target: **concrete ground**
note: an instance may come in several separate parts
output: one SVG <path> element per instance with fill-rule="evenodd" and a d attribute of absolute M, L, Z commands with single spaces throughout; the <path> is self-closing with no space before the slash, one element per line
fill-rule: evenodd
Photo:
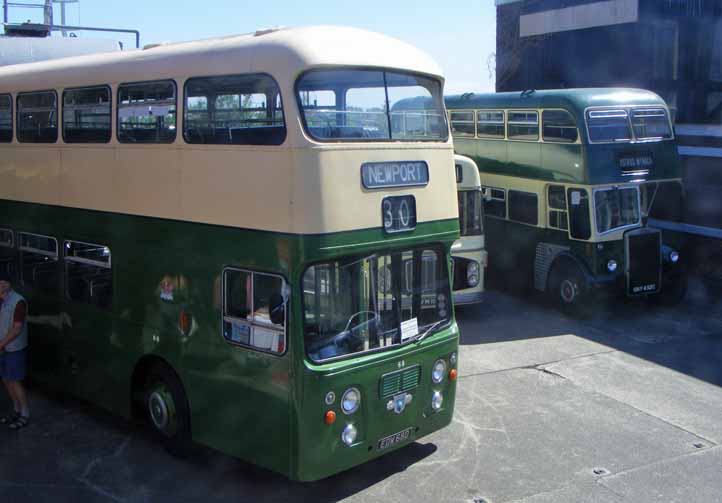
<path fill-rule="evenodd" d="M 570 320 L 534 299 L 522 299 L 506 293 L 490 292 L 484 304 L 457 311 L 461 334 L 459 393 L 453 425 L 403 449 L 339 475 L 313 484 L 297 484 L 213 451 L 201 449 L 189 460 L 174 459 L 141 429 L 80 402 L 37 389 L 32 391 L 33 423 L 21 433 L 0 429 L 0 502 L 85 502 L 346 501 L 496 503 L 721 502 L 722 494 L 722 303 L 711 303 L 699 289 L 693 289 L 685 305 L 674 309 L 655 308 L 643 302 L 619 303 L 585 321 Z"/>

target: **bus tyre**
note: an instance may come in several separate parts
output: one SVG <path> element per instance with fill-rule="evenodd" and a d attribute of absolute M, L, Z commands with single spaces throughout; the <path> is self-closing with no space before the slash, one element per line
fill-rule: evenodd
<path fill-rule="evenodd" d="M 172 370 L 165 366 L 160 365 L 153 368 L 149 373 L 146 381 L 144 407 L 146 417 L 151 428 L 158 436 L 168 451 L 176 455 L 184 455 L 190 444 L 190 418 L 188 402 L 181 383 Z"/>
<path fill-rule="evenodd" d="M 585 279 L 583 274 L 575 264 L 564 262 L 556 265 L 552 270 L 549 281 L 549 290 L 553 297 L 556 303 L 565 314 L 575 317 L 586 317 L 590 315 L 589 293 L 588 293 Z"/>

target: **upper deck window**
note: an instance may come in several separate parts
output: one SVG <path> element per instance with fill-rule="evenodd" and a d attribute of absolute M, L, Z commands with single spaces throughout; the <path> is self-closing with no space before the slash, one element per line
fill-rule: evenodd
<path fill-rule="evenodd" d="M 19 142 L 36 143 L 56 143 L 58 136 L 57 111 L 57 94 L 53 91 L 37 92 L 19 94 L 17 99 L 18 105 L 18 126 L 17 137 Z"/>
<path fill-rule="evenodd" d="M 628 112 L 623 109 L 611 109 L 607 110 L 587 110 L 587 122 L 589 133 L 589 139 L 593 142 L 611 142 L 628 141 L 632 139 L 632 135 L 628 118 Z"/>
<path fill-rule="evenodd" d="M 13 126 L 12 103 L 12 98 L 9 94 L 0 95 L 0 142 L 11 142 L 13 135 Z"/>
<path fill-rule="evenodd" d="M 455 136 L 469 136 L 473 137 L 475 135 L 474 116 L 474 112 L 470 111 L 452 111 L 450 114 L 450 121 L 452 134 Z"/>
<path fill-rule="evenodd" d="M 122 143 L 172 143 L 176 136 L 176 87 L 174 81 L 159 81 L 142 83 L 125 84 L 118 87 L 118 140 Z"/>
<path fill-rule="evenodd" d="M 308 134 L 317 140 L 326 141 L 445 141 L 448 135 L 441 93 L 441 83 L 437 80 L 421 76 L 376 70 L 312 70 L 301 76 L 296 85 L 297 97 Z"/>
<path fill-rule="evenodd" d="M 578 133 L 574 119 L 570 113 L 564 110 L 545 110 L 542 114 L 543 138 L 544 142 L 550 142 L 573 143 L 577 141 Z"/>
<path fill-rule="evenodd" d="M 63 93 L 63 138 L 66 143 L 105 143 L 110 141 L 111 135 L 111 119 L 110 90 L 107 86 L 99 86 L 90 88 L 67 90 Z"/>
<path fill-rule="evenodd" d="M 503 139 L 505 134 L 504 131 L 504 111 L 496 111 L 486 110 L 477 112 L 477 136 L 481 138 L 498 138 Z"/>
<path fill-rule="evenodd" d="M 539 137 L 539 132 L 538 111 L 508 111 L 508 138 L 516 140 L 538 141 Z"/>
<path fill-rule="evenodd" d="M 668 139 L 672 137 L 672 133 L 669 121 L 665 110 L 661 108 L 647 108 L 643 109 L 633 109 L 631 115 L 634 132 L 637 139 Z"/>
<path fill-rule="evenodd" d="M 188 80 L 185 87 L 185 108 L 184 137 L 186 142 L 194 144 L 280 145 L 285 140 L 286 132 L 283 110 L 278 85 L 270 76 L 261 74 L 193 78 Z"/>

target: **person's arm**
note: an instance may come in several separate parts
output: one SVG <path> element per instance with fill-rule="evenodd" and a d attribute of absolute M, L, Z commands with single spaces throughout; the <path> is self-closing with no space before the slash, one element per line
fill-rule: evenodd
<path fill-rule="evenodd" d="M 0 352 L 4 351 L 6 346 L 15 340 L 20 334 L 22 330 L 23 324 L 22 322 L 14 322 L 4 339 L 0 340 Z"/>

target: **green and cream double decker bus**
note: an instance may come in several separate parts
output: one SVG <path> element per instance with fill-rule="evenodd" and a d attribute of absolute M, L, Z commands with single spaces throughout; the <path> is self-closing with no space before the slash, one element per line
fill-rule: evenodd
<path fill-rule="evenodd" d="M 677 247 L 663 242 L 660 231 L 646 225 L 647 216 L 679 211 L 682 197 L 681 173 L 668 108 L 662 99 L 647 90 L 611 89 L 576 89 L 490 94 L 468 94 L 445 97 L 456 152 L 474 159 L 481 171 L 481 184 L 489 193 L 484 210 L 490 267 L 502 273 L 506 283 L 516 278 L 552 295 L 567 309 L 585 306 L 596 291 L 625 292 L 629 296 L 653 296 L 667 300 L 680 300 L 687 284 Z"/>
<path fill-rule="evenodd" d="M 322 478 L 387 453 L 449 424 L 454 410 L 458 339 L 450 289 L 450 247 L 459 235 L 452 148 L 442 97 L 443 78 L 437 64 L 415 48 L 379 34 L 341 27 L 311 27 L 152 47 L 141 51 L 80 57 L 0 68 L 0 266 L 13 273 L 18 290 L 29 298 L 32 376 L 122 415 L 139 414 L 170 446 L 195 441 L 303 481 Z M 424 131 L 400 128 L 390 111 L 397 100 L 425 96 Z"/>
<path fill-rule="evenodd" d="M 452 288 L 455 306 L 478 303 L 483 301 L 485 268 L 488 262 L 483 229 L 483 199 L 479 171 L 473 160 L 465 156 L 455 154 L 455 165 L 459 211 L 460 238 L 452 246 L 453 274 Z"/>

